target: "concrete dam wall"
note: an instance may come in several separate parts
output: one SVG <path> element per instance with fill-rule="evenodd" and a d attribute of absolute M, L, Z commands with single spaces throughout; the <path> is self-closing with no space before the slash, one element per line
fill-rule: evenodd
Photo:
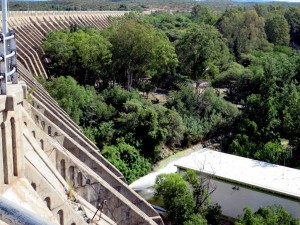
<path fill-rule="evenodd" d="M 9 84 L 7 95 L 0 95 L 1 132 L 0 161 L 0 224 L 24 224 L 30 221 L 34 224 L 39 224 L 41 220 L 51 224 L 72 225 L 97 224 L 143 225 L 150 224 L 163 224 L 161 218 L 151 206 L 132 190 L 127 185 L 122 174 L 101 155 L 98 148 L 89 140 L 85 137 L 81 130 L 59 106 L 55 101 L 35 79 L 34 75 L 49 77 L 43 63 L 43 53 L 40 47 L 41 42 L 48 31 L 68 28 L 72 23 L 81 26 L 91 26 L 101 29 L 109 25 L 111 21 L 110 17 L 123 16 L 125 12 L 10 12 L 8 16 L 9 28 L 14 30 L 16 34 L 17 51 L 18 59 L 17 64 L 19 79 L 19 84 Z"/>

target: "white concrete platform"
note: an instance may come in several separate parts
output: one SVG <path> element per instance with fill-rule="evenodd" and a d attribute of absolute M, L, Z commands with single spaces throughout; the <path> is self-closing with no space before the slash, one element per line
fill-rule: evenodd
<path fill-rule="evenodd" d="M 298 199 L 300 198 L 300 170 L 291 168 L 268 163 L 260 161 L 210 150 L 194 153 L 187 157 L 180 159 L 175 165 L 180 168 L 187 169 L 192 169 L 204 173 L 213 175 L 213 177 L 229 181 L 233 183 L 237 183 L 252 187 L 261 189 L 282 195 L 286 195 L 293 198 Z"/>

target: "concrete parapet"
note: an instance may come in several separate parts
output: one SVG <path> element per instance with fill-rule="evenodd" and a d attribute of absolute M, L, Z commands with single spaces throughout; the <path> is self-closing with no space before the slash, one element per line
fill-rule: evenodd
<path fill-rule="evenodd" d="M 0 112 L 1 136 L 0 167 L 1 165 L 0 174 L 0 185 L 5 184 L 7 185 L 12 183 L 15 178 L 20 177 L 24 174 L 24 153 L 22 149 L 22 143 L 20 123 L 22 119 L 22 115 L 20 111 L 20 107 L 22 107 L 23 101 L 25 97 L 25 94 L 21 83 L 16 85 L 7 85 L 7 95 L 0 95 Z"/>

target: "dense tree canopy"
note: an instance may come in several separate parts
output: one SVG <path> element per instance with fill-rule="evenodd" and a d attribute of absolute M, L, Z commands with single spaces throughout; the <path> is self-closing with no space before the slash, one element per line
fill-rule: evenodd
<path fill-rule="evenodd" d="M 294 46 L 299 47 L 300 45 L 300 9 L 298 8 L 290 8 L 285 12 L 285 16 L 289 24 L 290 28 L 291 44 Z"/>
<path fill-rule="evenodd" d="M 128 144 L 120 142 L 116 145 L 112 146 L 105 146 L 101 152 L 105 158 L 106 157 L 113 165 L 115 165 L 126 178 L 129 183 L 144 175 L 145 175 L 150 172 L 151 166 L 150 162 L 142 156 L 141 156 L 139 151 L 132 146 Z"/>
<path fill-rule="evenodd" d="M 192 8 L 191 17 L 192 20 L 198 23 L 203 23 L 213 25 L 216 23 L 217 19 L 217 18 L 214 12 L 209 7 L 201 5 L 197 5 Z"/>
<path fill-rule="evenodd" d="M 168 212 L 169 217 L 173 224 L 178 225 L 183 224 L 184 221 L 188 220 L 193 213 L 193 209 L 195 206 L 195 204 L 192 193 L 189 189 L 188 184 L 183 178 L 180 174 L 164 174 L 158 176 L 156 183 L 157 183 L 156 190 L 156 194 L 162 196 L 163 200 L 163 206 Z"/>
<path fill-rule="evenodd" d="M 237 225 L 250 225 L 248 224 L 257 225 L 263 224 L 266 225 L 280 224 L 285 225 L 299 225 L 299 219 L 295 218 L 292 217 L 291 214 L 286 211 L 283 207 L 279 206 L 269 206 L 267 207 L 261 207 L 257 212 L 253 213 L 252 212 L 250 208 L 245 208 L 245 213 L 243 217 L 240 221 L 235 223 Z"/>
<path fill-rule="evenodd" d="M 174 108 L 182 116 L 184 124 L 186 128 L 186 141 L 194 143 L 202 139 L 208 135 L 216 135 L 221 130 L 231 125 L 239 113 L 237 108 L 232 104 L 226 101 L 220 96 L 217 95 L 216 91 L 212 89 L 208 89 L 201 93 L 196 93 L 191 86 L 185 84 L 180 91 L 175 91 L 170 93 L 166 105 L 169 108 Z"/>
<path fill-rule="evenodd" d="M 210 25 L 200 24 L 200 25 L 190 28 L 183 37 L 176 45 L 176 50 L 180 63 L 181 73 L 187 76 L 196 81 L 201 78 L 207 78 L 214 75 L 218 73 L 221 68 L 230 60 L 230 56 L 229 51 L 227 47 L 223 41 L 221 35 L 216 28 Z"/>
<path fill-rule="evenodd" d="M 219 20 L 217 26 L 219 30 L 224 36 L 229 47 L 232 53 L 238 58 L 240 57 L 242 53 L 248 53 L 254 50 L 262 50 L 268 48 L 269 45 L 266 39 L 265 26 L 264 18 L 257 15 L 256 10 L 248 10 L 243 12 L 235 9 L 230 9 L 225 12 Z"/>
<path fill-rule="evenodd" d="M 156 13 L 145 16 L 133 14 L 112 20 L 112 25 L 101 31 L 73 26 L 66 30 L 49 33 L 42 46 L 48 60 L 48 68 L 51 78 L 45 85 L 49 92 L 82 128 L 84 132 L 123 173 L 130 182 L 149 171 L 150 165 L 166 155 L 193 144 L 204 141 L 220 142 L 222 151 L 265 161 L 294 167 L 298 167 L 300 162 L 299 113 L 300 80 L 299 29 L 299 8 L 286 8 L 276 5 L 259 5 L 237 8 L 232 7 L 220 12 L 203 5 L 194 5 L 190 13 Z M 194 210 L 192 214 L 185 217 L 185 222 L 203 223 L 201 219 Z M 219 211 L 216 205 L 210 212 Z M 141 159 L 134 162 L 133 157 Z M 201 215 L 208 220 L 208 215 Z"/>
<path fill-rule="evenodd" d="M 113 73 L 121 75 L 120 80 L 123 84 L 126 84 L 127 88 L 136 87 L 142 78 L 157 76 L 163 76 L 174 72 L 175 68 L 177 65 L 177 58 L 174 47 L 170 43 L 167 37 L 162 31 L 155 29 L 152 25 L 132 19 L 127 19 L 122 21 L 111 28 L 109 35 L 109 39 L 113 46 L 112 51 L 113 69 Z"/>
<path fill-rule="evenodd" d="M 276 45 L 289 45 L 290 41 L 289 26 L 287 21 L 283 15 L 277 14 L 273 14 L 269 16 L 268 16 L 266 20 L 265 29 L 267 37 L 268 40 L 272 43 Z"/>
<path fill-rule="evenodd" d="M 106 78 L 108 67 L 111 62 L 111 44 L 100 35 L 99 31 L 92 29 L 88 29 L 84 31 L 80 29 L 73 32 L 66 30 L 64 31 L 52 32 L 47 35 L 47 39 L 43 42 L 42 47 L 45 52 L 47 58 L 50 60 L 48 69 L 51 74 L 57 76 L 62 74 L 67 75 L 72 75 L 79 83 L 84 84 L 94 85 L 101 79 L 107 82 L 107 76 Z"/>

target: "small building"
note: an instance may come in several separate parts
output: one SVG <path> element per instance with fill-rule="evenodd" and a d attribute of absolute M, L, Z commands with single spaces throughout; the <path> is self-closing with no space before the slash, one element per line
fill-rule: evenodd
<path fill-rule="evenodd" d="M 243 215 L 243 209 L 248 206 L 254 211 L 258 210 L 260 206 L 281 205 L 295 217 L 300 218 L 300 170 L 290 168 L 255 160 L 210 150 L 202 152 L 197 152 L 192 154 L 188 157 L 183 158 L 175 164 L 179 171 L 190 169 L 195 170 L 202 176 L 207 176 L 210 180 L 211 184 L 215 189 L 211 196 L 211 203 L 218 203 L 222 208 L 222 214 L 229 218 L 236 218 Z"/>

